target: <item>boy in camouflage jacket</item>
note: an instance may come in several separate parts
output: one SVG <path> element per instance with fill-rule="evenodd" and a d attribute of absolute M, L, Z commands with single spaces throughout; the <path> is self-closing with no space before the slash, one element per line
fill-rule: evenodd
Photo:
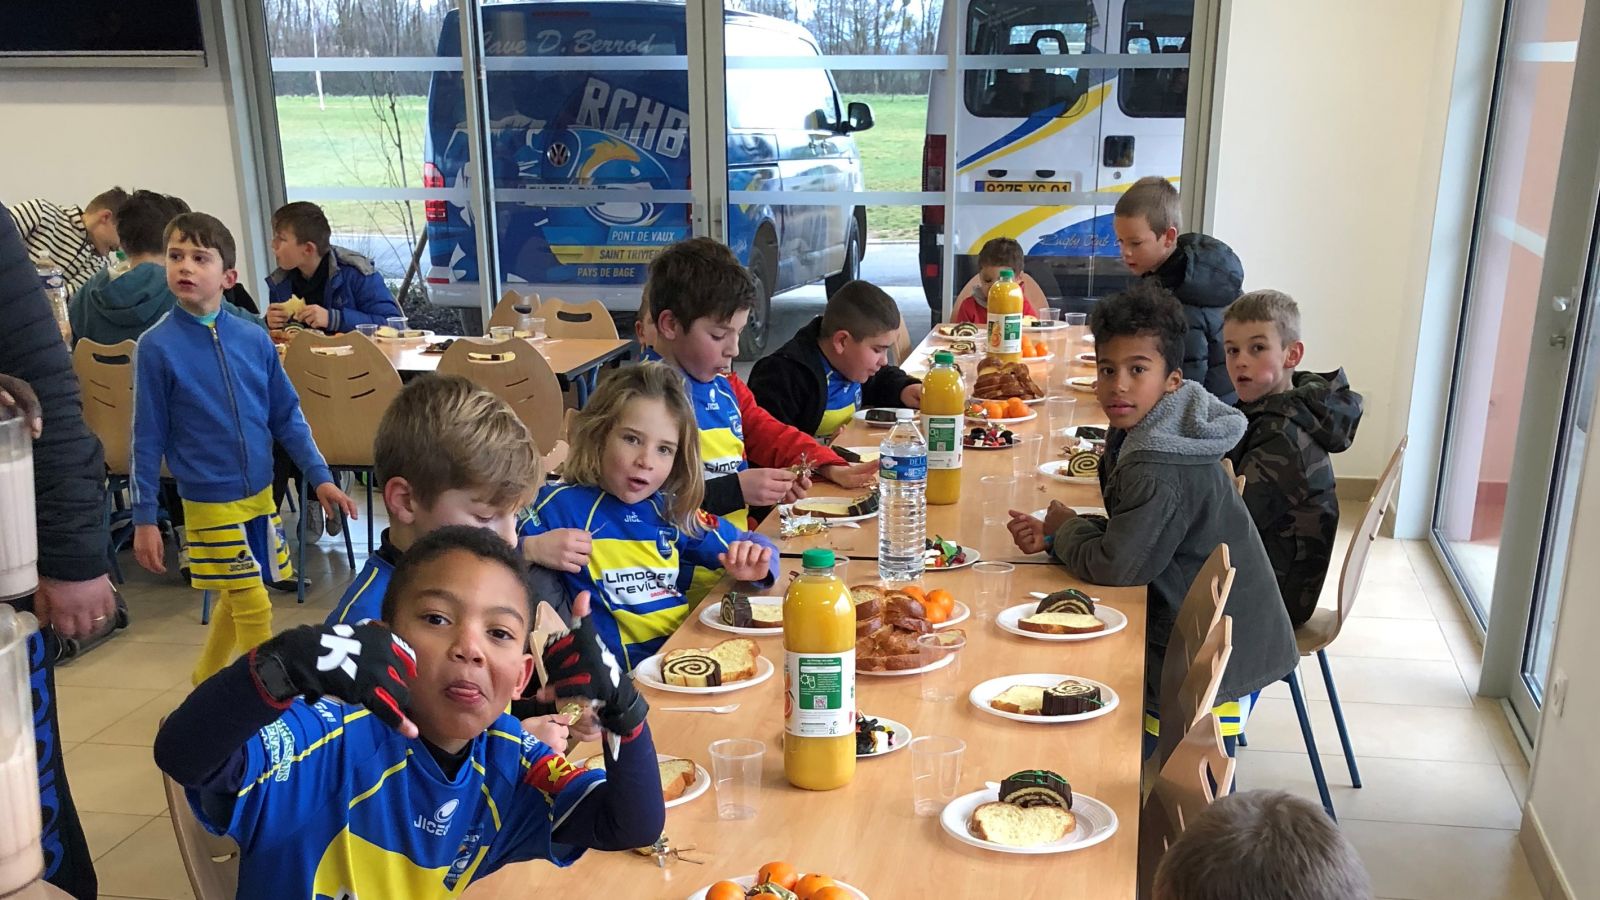
<path fill-rule="evenodd" d="M 1293 626 L 1300 627 L 1314 614 L 1331 560 L 1339 516 L 1336 482 L 1329 454 L 1346 450 L 1353 441 L 1363 408 L 1363 397 L 1351 390 L 1342 368 L 1329 373 L 1296 372 L 1305 352 L 1300 336 L 1300 316 L 1295 300 L 1278 290 L 1248 292 L 1229 306 L 1224 315 L 1223 334 L 1228 373 L 1238 396 L 1236 406 L 1248 416 L 1249 426 L 1242 441 L 1226 456 L 1246 481 L 1243 497 L 1262 538 Z"/>

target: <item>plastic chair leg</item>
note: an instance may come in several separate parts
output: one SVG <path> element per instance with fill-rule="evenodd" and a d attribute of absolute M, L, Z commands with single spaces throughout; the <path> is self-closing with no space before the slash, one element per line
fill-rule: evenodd
<path fill-rule="evenodd" d="M 295 576 L 297 584 L 297 603 L 301 604 L 305 603 L 305 589 L 306 583 L 304 573 L 305 545 L 306 535 L 304 510 L 307 502 L 307 484 L 304 478 L 298 480 L 298 486 L 300 497 L 299 509 L 303 512 L 297 517 L 297 548 L 295 564 Z"/>
<path fill-rule="evenodd" d="M 1237 737 L 1238 746 L 1248 748 L 1248 743 L 1245 732 L 1241 732 Z"/>
<path fill-rule="evenodd" d="M 369 556 L 374 550 L 374 538 L 375 528 L 373 518 L 373 483 L 375 479 L 375 469 L 367 469 L 366 474 L 366 508 L 367 530 L 367 552 Z"/>
<path fill-rule="evenodd" d="M 1342 707 L 1338 696 L 1325 650 L 1319 650 L 1317 653 L 1323 677 L 1330 699 L 1335 720 L 1353 787 L 1360 789 L 1362 785 L 1353 749 L 1342 712 Z"/>
<path fill-rule="evenodd" d="M 1286 679 L 1290 688 L 1313 773 L 1324 809 L 1333 820 L 1337 819 L 1314 738 L 1305 700 L 1298 676 L 1298 670 L 1290 672 Z"/>
<path fill-rule="evenodd" d="M 339 515 L 342 527 L 341 528 L 347 552 L 347 558 L 352 572 L 355 572 L 355 563 L 352 540 L 349 527 L 350 521 L 343 511 L 339 510 Z"/>
<path fill-rule="evenodd" d="M 201 625 L 209 625 L 212 602 L 212 592 L 208 590 L 202 592 L 202 598 Z"/>

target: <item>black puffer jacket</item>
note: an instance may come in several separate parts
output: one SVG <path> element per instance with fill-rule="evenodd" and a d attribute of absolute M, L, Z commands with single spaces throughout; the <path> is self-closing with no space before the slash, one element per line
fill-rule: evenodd
<path fill-rule="evenodd" d="M 1209 235 L 1190 233 L 1179 236 L 1173 253 L 1164 263 L 1146 276 L 1156 278 L 1182 302 L 1190 328 L 1185 347 L 1184 378 L 1200 383 L 1215 396 L 1229 404 L 1236 403 L 1237 397 L 1227 373 L 1222 336 L 1223 311 L 1242 293 L 1243 270 L 1241 261 L 1228 245 Z"/>
<path fill-rule="evenodd" d="M 778 420 L 814 436 L 826 411 L 827 399 L 827 377 L 820 348 L 821 320 L 819 315 L 798 331 L 792 339 L 772 354 L 757 361 L 752 370 L 748 383 L 760 406 Z M 863 407 L 902 407 L 901 395 L 906 387 L 920 382 L 894 365 L 885 365 L 861 386 Z"/>
<path fill-rule="evenodd" d="M 0 204 L 0 325 L 0 371 L 28 382 L 38 396 L 43 412 L 43 433 L 33 444 L 38 538 L 38 571 L 41 576 L 68 581 L 83 581 L 107 574 L 107 534 L 103 524 L 105 471 L 102 446 L 84 423 L 79 385 L 69 355 L 24 244 L 8 210 Z"/>

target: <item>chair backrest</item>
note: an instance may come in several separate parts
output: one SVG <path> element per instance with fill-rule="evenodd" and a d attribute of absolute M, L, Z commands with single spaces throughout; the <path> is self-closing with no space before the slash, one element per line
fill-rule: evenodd
<path fill-rule="evenodd" d="M 127 476 L 131 468 L 131 439 L 134 407 L 133 398 L 135 341 L 127 340 L 114 345 L 101 344 L 88 339 L 81 339 L 72 352 L 72 365 L 80 383 L 84 421 L 102 443 L 108 472 L 114 476 Z"/>
<path fill-rule="evenodd" d="M 1179 691 L 1210 636 L 1222 617 L 1235 575 L 1226 544 L 1219 544 L 1201 568 L 1185 597 L 1175 620 L 1162 666 L 1158 706 L 1164 710 L 1176 704 Z"/>
<path fill-rule="evenodd" d="M 1224 457 L 1221 461 L 1221 465 L 1228 478 L 1233 482 L 1237 492 L 1242 496 L 1245 488 L 1245 477 L 1237 474 L 1231 459 Z"/>
<path fill-rule="evenodd" d="M 538 317 L 545 319 L 545 330 L 550 338 L 618 339 L 615 322 L 602 302 L 596 299 L 580 303 L 570 303 L 559 298 L 549 298 L 539 308 Z"/>
<path fill-rule="evenodd" d="M 1232 617 L 1224 615 L 1216 624 L 1201 645 L 1177 689 L 1174 698 L 1160 708 L 1160 732 L 1156 756 L 1158 764 L 1164 763 L 1188 733 L 1216 704 L 1219 687 L 1232 651 Z"/>
<path fill-rule="evenodd" d="M 1393 501 L 1402 469 L 1403 457 L 1408 444 L 1408 436 L 1404 436 L 1393 453 L 1382 474 L 1360 524 L 1353 534 L 1340 575 L 1338 595 L 1338 626 L 1328 640 L 1336 636 L 1351 612 L 1363 578 L 1366 565 L 1385 516 Z"/>
<path fill-rule="evenodd" d="M 913 349 L 913 344 L 904 317 L 902 316 L 892 349 L 894 365 L 903 368 Z"/>
<path fill-rule="evenodd" d="M 329 336 L 307 330 L 291 343 L 282 363 L 299 396 L 301 408 L 317 446 L 330 466 L 370 467 L 373 463 L 373 441 L 381 418 L 401 389 L 401 380 L 392 362 L 376 345 L 358 333 Z"/>
<path fill-rule="evenodd" d="M 1152 896 L 1154 874 L 1164 854 L 1194 819 L 1219 797 L 1230 792 L 1235 772 L 1235 761 L 1226 754 L 1219 723 L 1208 707 L 1161 767 L 1153 780 L 1141 811 L 1138 867 L 1139 897 Z"/>
<path fill-rule="evenodd" d="M 523 295 L 507 288 L 496 306 L 486 327 L 506 326 L 511 327 L 517 326 L 520 314 L 516 307 L 521 304 L 532 313 L 540 309 L 540 299 L 537 293 Z"/>
<path fill-rule="evenodd" d="M 181 786 L 163 774 L 170 818 L 180 853 L 196 900 L 232 900 L 238 892 L 240 851 L 236 843 L 229 838 L 212 834 L 197 821 Z"/>
<path fill-rule="evenodd" d="M 563 398 L 558 378 L 544 358 L 530 342 L 516 338 L 498 343 L 470 340 L 456 340 L 445 352 L 438 365 L 438 373 L 460 375 L 505 400 L 530 430 L 541 454 L 550 454 L 562 436 L 564 417 L 553 412 L 563 409 Z"/>

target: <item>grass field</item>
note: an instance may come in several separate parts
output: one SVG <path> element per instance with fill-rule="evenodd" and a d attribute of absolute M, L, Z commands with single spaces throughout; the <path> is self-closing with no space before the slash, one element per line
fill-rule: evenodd
<path fill-rule="evenodd" d="M 419 96 L 399 97 L 395 111 L 404 148 L 403 160 L 381 128 L 382 115 L 366 97 L 327 97 L 323 109 L 315 97 L 279 96 L 277 107 L 286 178 L 292 186 L 416 187 L 421 185 L 422 147 L 426 124 L 426 98 Z M 920 191 L 926 100 L 925 96 L 853 95 L 847 99 L 872 103 L 876 127 L 856 136 L 868 189 L 888 191 Z M 403 203 L 341 202 L 322 203 L 336 231 L 367 231 L 403 234 Z M 915 239 L 921 207 L 873 207 L 868 210 L 869 236 L 874 239 Z M 420 206 L 413 210 L 420 226 Z"/>

